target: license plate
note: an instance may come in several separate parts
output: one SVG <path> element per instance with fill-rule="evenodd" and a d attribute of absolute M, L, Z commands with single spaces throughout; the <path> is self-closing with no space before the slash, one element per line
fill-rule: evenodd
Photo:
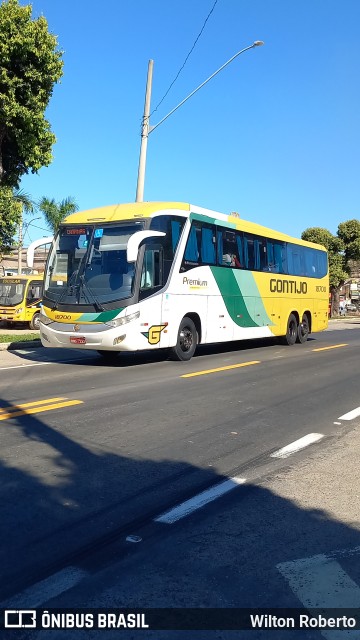
<path fill-rule="evenodd" d="M 75 336 L 77 337 L 70 337 L 70 342 L 74 344 L 86 344 L 86 339 L 85 337 L 81 337 Z"/>

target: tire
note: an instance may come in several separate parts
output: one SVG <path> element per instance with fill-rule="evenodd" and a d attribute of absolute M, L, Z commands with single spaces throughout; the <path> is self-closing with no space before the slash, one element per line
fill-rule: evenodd
<path fill-rule="evenodd" d="M 170 356 L 172 360 L 183 361 L 187 361 L 191 359 L 195 352 L 198 342 L 198 334 L 194 323 L 189 317 L 184 317 L 180 324 L 176 345 L 172 347 Z"/>
<path fill-rule="evenodd" d="M 287 325 L 287 330 L 285 335 L 281 339 L 281 343 L 290 346 L 294 345 L 298 337 L 298 327 L 297 320 L 294 314 L 290 314 Z"/>
<path fill-rule="evenodd" d="M 302 344 L 307 342 L 308 337 L 310 332 L 309 325 L 309 320 L 307 314 L 303 314 L 301 322 L 298 327 L 298 330 L 297 341 Z"/>
<path fill-rule="evenodd" d="M 36 312 L 29 323 L 30 329 L 39 330 L 40 328 L 40 313 L 38 312 Z"/>

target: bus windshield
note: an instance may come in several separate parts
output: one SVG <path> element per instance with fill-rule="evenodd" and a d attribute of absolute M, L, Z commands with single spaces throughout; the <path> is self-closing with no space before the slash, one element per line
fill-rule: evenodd
<path fill-rule="evenodd" d="M 56 303 L 81 304 L 102 306 L 102 304 L 132 297 L 135 273 L 135 263 L 127 263 L 127 244 L 131 235 L 143 229 L 143 222 L 128 222 L 101 227 L 90 225 L 82 225 L 77 227 L 67 226 L 61 227 L 53 245 L 50 253 L 45 283 L 45 294 L 48 298 Z"/>
<path fill-rule="evenodd" d="M 11 280 L 7 278 L 0 278 L 0 304 L 3 306 L 15 306 L 19 304 L 23 301 L 26 285 L 26 281 L 18 279 L 14 280 Z"/>

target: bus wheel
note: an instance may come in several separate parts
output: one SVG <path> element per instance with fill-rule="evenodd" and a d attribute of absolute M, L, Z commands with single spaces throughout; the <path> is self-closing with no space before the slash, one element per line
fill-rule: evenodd
<path fill-rule="evenodd" d="M 175 360 L 184 361 L 190 360 L 196 350 L 198 339 L 198 334 L 194 323 L 189 317 L 184 317 L 181 322 L 178 333 L 177 343 L 171 350 L 171 358 Z"/>
<path fill-rule="evenodd" d="M 35 313 L 29 323 L 30 328 L 35 330 L 39 330 L 40 326 L 40 313 L 38 312 L 36 313 Z"/>
<path fill-rule="evenodd" d="M 303 314 L 301 322 L 299 325 L 298 330 L 297 341 L 300 343 L 304 343 L 307 341 L 309 333 L 309 320 L 307 314 Z"/>
<path fill-rule="evenodd" d="M 281 342 L 284 344 L 289 345 L 294 345 L 297 339 L 298 335 L 298 326 L 296 318 L 294 314 L 290 314 L 287 325 L 287 330 L 286 335 L 281 338 Z"/>

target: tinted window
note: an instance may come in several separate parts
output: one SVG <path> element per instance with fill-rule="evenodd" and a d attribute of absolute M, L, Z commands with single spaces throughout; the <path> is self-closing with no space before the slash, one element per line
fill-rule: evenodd
<path fill-rule="evenodd" d="M 216 233 L 215 226 L 198 223 L 194 223 L 191 227 L 185 249 L 183 264 L 182 269 L 187 269 L 193 266 L 204 265 L 216 265 Z"/>

